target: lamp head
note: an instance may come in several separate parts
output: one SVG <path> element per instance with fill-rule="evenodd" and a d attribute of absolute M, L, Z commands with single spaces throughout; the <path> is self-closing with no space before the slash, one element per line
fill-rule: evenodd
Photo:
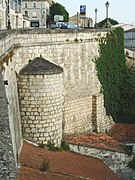
<path fill-rule="evenodd" d="M 96 14 L 98 10 L 98 9 L 96 7 L 95 12 Z"/>
<path fill-rule="evenodd" d="M 108 0 L 105 4 L 105 5 L 108 9 L 109 6 L 109 4 Z"/>

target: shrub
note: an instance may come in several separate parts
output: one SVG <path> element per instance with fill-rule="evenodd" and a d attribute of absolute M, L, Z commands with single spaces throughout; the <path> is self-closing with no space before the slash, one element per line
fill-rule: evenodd
<path fill-rule="evenodd" d="M 78 43 L 79 40 L 76 38 L 75 37 L 74 42 Z"/>
<path fill-rule="evenodd" d="M 128 167 L 134 169 L 135 171 L 135 155 L 132 160 L 128 163 Z"/>
<path fill-rule="evenodd" d="M 49 170 L 50 166 L 50 161 L 47 159 L 43 159 L 43 161 L 39 170 L 43 172 L 47 172 Z"/>
<path fill-rule="evenodd" d="M 50 141 L 48 141 L 47 146 L 48 149 L 52 151 L 60 151 L 62 149 L 54 145 L 54 143 Z"/>
<path fill-rule="evenodd" d="M 43 143 L 39 143 L 38 146 L 38 147 L 43 148 L 45 148 L 45 144 L 42 142 Z"/>
<path fill-rule="evenodd" d="M 70 149 L 69 146 L 65 140 L 62 140 L 61 143 L 61 149 L 66 151 Z"/>
<path fill-rule="evenodd" d="M 69 39 L 66 39 L 66 42 L 69 42 Z"/>

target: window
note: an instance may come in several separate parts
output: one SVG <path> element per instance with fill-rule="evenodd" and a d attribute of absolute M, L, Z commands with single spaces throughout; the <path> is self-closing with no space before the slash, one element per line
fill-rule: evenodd
<path fill-rule="evenodd" d="M 24 7 L 27 8 L 27 3 L 24 3 Z"/>
<path fill-rule="evenodd" d="M 36 3 L 33 3 L 33 8 L 36 8 Z"/>
<path fill-rule="evenodd" d="M 31 27 L 39 27 L 39 21 L 35 20 L 31 21 Z"/>
<path fill-rule="evenodd" d="M 28 16 L 28 11 L 24 11 L 25 16 Z"/>

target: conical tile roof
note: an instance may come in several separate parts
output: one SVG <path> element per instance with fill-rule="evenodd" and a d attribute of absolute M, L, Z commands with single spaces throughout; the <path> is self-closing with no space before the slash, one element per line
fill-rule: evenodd
<path fill-rule="evenodd" d="M 30 61 L 25 67 L 21 69 L 19 74 L 22 75 L 46 75 L 59 74 L 63 72 L 63 68 L 61 68 L 61 67 L 54 64 L 48 61 L 41 57 L 36 57 L 36 58 Z"/>

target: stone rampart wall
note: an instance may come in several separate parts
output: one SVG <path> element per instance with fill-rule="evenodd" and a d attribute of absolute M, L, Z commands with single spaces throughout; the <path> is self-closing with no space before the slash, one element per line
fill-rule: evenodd
<path fill-rule="evenodd" d="M 63 73 L 64 93 L 64 120 L 63 125 L 65 133 L 69 133 L 88 131 L 92 131 L 92 126 L 91 122 L 92 118 L 92 114 L 91 99 L 93 94 L 99 93 L 100 89 L 100 84 L 96 75 L 95 65 L 93 59 L 98 56 L 98 44 L 99 32 L 90 32 L 92 33 L 84 32 L 79 33 L 74 31 L 74 33 L 71 31 L 65 33 L 65 31 L 55 32 L 54 30 L 51 34 L 47 32 L 43 34 L 37 33 L 36 34 L 34 30 L 25 32 L 24 30 L 21 34 L 16 34 L 16 48 L 14 57 L 14 61 L 16 61 L 15 66 L 16 71 L 19 72 L 20 69 L 27 64 L 29 60 L 42 55 L 43 58 L 48 60 L 60 66 L 64 69 Z M 69 103 L 71 108 L 67 108 Z M 80 110 L 80 104 L 82 108 L 80 112 Z M 103 35 L 106 33 L 102 31 Z"/>
<path fill-rule="evenodd" d="M 5 33 L 1 32 L 0 37 L 0 63 L 3 68 L 3 75 L 5 80 L 8 80 L 7 92 L 7 96 L 10 104 L 9 109 L 9 118 L 11 122 L 16 122 L 13 124 L 14 130 L 14 134 L 20 134 L 21 136 L 20 128 L 17 127 L 20 122 L 20 114 L 18 104 L 18 88 L 16 84 L 16 77 L 21 69 L 27 64 L 30 59 L 32 60 L 36 57 L 42 56 L 43 58 L 48 60 L 62 67 L 63 69 L 64 100 L 63 115 L 64 119 L 63 124 L 63 131 L 66 133 L 71 133 L 87 131 L 87 132 L 92 131 L 94 122 L 92 122 L 93 114 L 92 100 L 92 96 L 100 92 L 100 84 L 97 77 L 96 72 L 95 65 L 93 59 L 98 56 L 98 45 L 100 36 L 103 36 L 107 33 L 93 30 L 84 31 L 68 30 L 47 30 L 25 29 L 23 30 L 9 31 Z M 101 125 L 99 121 L 104 122 L 104 114 L 96 121 Z M 102 103 L 100 105 L 100 113 L 97 114 L 102 114 Z M 108 126 L 113 124 L 110 122 Z M 15 144 L 16 147 L 16 140 L 14 140 Z M 18 139 L 17 142 L 21 142 Z M 18 153 L 18 147 L 17 150 Z"/>
<path fill-rule="evenodd" d="M 102 132 L 106 133 L 110 128 L 110 127 L 114 125 L 114 124 L 113 120 L 111 116 L 110 117 L 106 115 L 106 109 L 104 107 L 104 102 L 103 95 L 102 93 L 98 93 L 98 94 L 93 95 L 93 97 L 95 100 L 95 109 L 93 106 L 93 111 L 95 111 L 95 113 L 94 117 L 96 117 L 96 132 L 100 133 L 104 133 Z"/>
<path fill-rule="evenodd" d="M 64 104 L 64 111 L 63 126 L 64 132 L 68 134 L 71 134 L 81 132 L 79 133 L 86 132 L 91 132 L 93 131 L 92 120 L 91 122 L 92 112 L 92 108 L 91 97 L 87 97 L 89 98 L 84 98 L 77 100 L 71 101 Z"/>

